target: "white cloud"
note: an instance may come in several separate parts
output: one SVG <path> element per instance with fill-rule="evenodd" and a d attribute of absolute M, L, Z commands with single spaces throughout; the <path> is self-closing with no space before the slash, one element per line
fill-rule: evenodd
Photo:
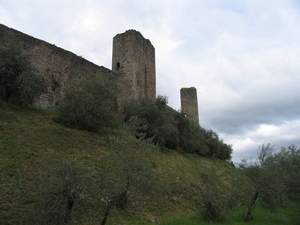
<path fill-rule="evenodd" d="M 256 155 L 255 156 L 257 149 L 257 142 L 248 137 L 240 139 L 233 138 L 228 140 L 227 139 L 228 143 L 232 144 L 232 148 L 234 149 L 232 156 L 232 161 L 239 163 L 240 161 L 240 159 L 246 158 L 250 158 L 251 156 L 255 157 Z"/>
<path fill-rule="evenodd" d="M 288 121 L 283 123 L 279 125 L 265 124 L 260 124 L 255 128 L 250 130 L 242 136 L 238 135 L 233 135 L 225 136 L 224 140 L 228 143 L 232 144 L 234 150 L 233 155 L 233 161 L 238 162 L 240 158 L 248 158 L 251 156 L 256 157 L 257 151 L 259 146 L 270 143 L 270 144 L 274 145 L 275 151 L 279 151 L 281 147 L 285 146 L 293 145 L 300 146 L 300 141 L 298 135 L 300 128 L 300 120 L 293 121 Z"/>
<path fill-rule="evenodd" d="M 105 20 L 101 14 L 98 13 L 96 9 L 90 9 L 83 11 L 78 17 L 78 23 L 74 24 L 73 29 L 75 29 L 81 31 L 87 31 L 94 32 L 98 30 L 99 30 L 99 28 L 103 27 Z"/>
<path fill-rule="evenodd" d="M 154 46 L 156 51 L 157 58 L 156 56 L 156 61 L 161 62 L 168 61 L 172 58 L 172 54 L 174 50 L 182 45 L 185 41 L 186 40 L 174 40 L 174 38 L 172 38 L 172 30 L 171 32 L 167 25 L 166 25 L 158 29 L 146 29 L 145 32 L 144 36 L 147 37 L 151 37 L 151 42 Z"/>
<path fill-rule="evenodd" d="M 257 129 L 253 132 L 252 132 L 248 135 L 256 137 L 261 137 L 265 138 L 267 137 L 271 137 L 277 134 L 278 134 L 279 128 L 278 126 L 272 125 L 263 124 L 259 125 L 258 129 Z"/>

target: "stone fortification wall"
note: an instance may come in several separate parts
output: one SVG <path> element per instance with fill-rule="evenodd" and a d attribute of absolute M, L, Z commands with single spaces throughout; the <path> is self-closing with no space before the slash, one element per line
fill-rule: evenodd
<path fill-rule="evenodd" d="M 112 67 L 112 71 L 116 73 L 118 77 L 118 81 L 120 88 L 122 91 L 122 96 L 123 100 L 131 97 L 136 98 L 142 95 L 147 96 L 151 98 L 156 98 L 156 86 L 155 63 L 155 49 L 149 40 L 143 37 L 140 32 L 133 30 L 129 30 L 124 33 L 116 35 L 113 39 L 113 48 Z"/>
<path fill-rule="evenodd" d="M 23 33 L 0 24 L 0 45 L 6 45 L 10 43 L 18 43 L 24 50 L 24 51 L 30 55 L 32 64 L 40 74 L 49 78 L 49 85 L 48 90 L 35 101 L 34 105 L 41 108 L 55 108 L 55 104 L 60 96 L 62 92 L 63 87 L 66 86 L 69 81 L 73 79 L 89 79 L 96 75 L 106 77 L 111 76 L 115 76 L 112 71 L 104 67 L 96 65 L 88 61 L 83 58 L 56 46 L 30 36 Z"/>
<path fill-rule="evenodd" d="M 140 32 L 133 30 L 129 30 L 124 33 L 116 35 L 113 39 L 113 47 L 112 70 L 94 64 L 70 52 L 56 46 L 0 24 L 0 45 L 18 44 L 24 51 L 30 55 L 31 63 L 40 74 L 49 78 L 49 85 L 47 91 L 38 98 L 34 104 L 37 107 L 54 109 L 57 101 L 61 96 L 63 88 L 73 79 L 88 79 L 95 76 L 110 77 L 115 77 L 117 81 L 120 92 L 121 92 L 118 100 L 120 106 L 121 102 L 130 98 L 136 98 L 139 96 L 147 96 L 151 98 L 156 98 L 155 49 L 149 40 L 144 38 Z M 189 88 L 183 88 L 180 90 L 182 111 L 186 113 L 190 118 L 199 123 L 198 113 L 197 92 L 196 88 L 193 87 Z"/>
<path fill-rule="evenodd" d="M 196 122 L 199 123 L 198 107 L 197 96 L 197 92 L 196 88 L 192 87 L 190 88 L 182 88 L 180 89 L 181 103 L 181 110 L 190 118 Z"/>

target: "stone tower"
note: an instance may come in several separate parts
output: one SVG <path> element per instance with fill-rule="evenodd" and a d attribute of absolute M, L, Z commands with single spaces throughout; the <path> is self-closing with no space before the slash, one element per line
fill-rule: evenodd
<path fill-rule="evenodd" d="M 188 88 L 182 88 L 180 89 L 181 103 L 181 110 L 190 118 L 196 122 L 199 123 L 198 109 L 197 94 L 197 90 L 195 87 L 192 87 Z"/>
<path fill-rule="evenodd" d="M 156 86 L 155 63 L 155 49 L 149 40 L 144 38 L 140 32 L 133 30 L 129 30 L 124 33 L 116 35 L 113 39 L 112 71 L 116 73 L 118 77 L 118 81 L 122 94 L 121 98 L 124 100 L 131 98 L 136 98 L 139 96 L 147 96 L 151 98 L 156 98 Z"/>

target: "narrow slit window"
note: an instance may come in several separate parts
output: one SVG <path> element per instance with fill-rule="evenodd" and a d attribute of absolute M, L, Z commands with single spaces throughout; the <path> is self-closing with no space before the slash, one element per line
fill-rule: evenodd
<path fill-rule="evenodd" d="M 116 70 L 117 72 L 120 68 L 120 64 L 121 63 L 117 62 L 116 66 Z"/>

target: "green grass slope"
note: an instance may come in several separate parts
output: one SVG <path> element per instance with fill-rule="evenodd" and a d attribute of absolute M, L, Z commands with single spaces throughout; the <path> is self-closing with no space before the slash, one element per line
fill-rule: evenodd
<path fill-rule="evenodd" d="M 120 137 L 124 135 L 121 128 L 105 129 L 100 133 L 93 133 L 69 128 L 54 121 L 60 116 L 56 112 L 37 109 L 24 108 L 0 102 L 0 211 L 0 224 L 28 224 L 28 211 L 34 201 L 38 201 L 34 188 L 39 185 L 39 178 L 44 168 L 56 166 L 67 160 L 76 160 L 85 168 L 92 169 L 101 163 L 101 159 L 111 148 L 109 140 L 110 136 Z M 125 210 L 113 209 L 107 224 L 150 224 L 149 219 L 154 215 L 160 222 L 188 215 L 194 216 L 198 213 L 195 204 L 195 192 L 191 184 L 201 185 L 200 173 L 206 173 L 213 167 L 216 172 L 225 174 L 222 178 L 223 186 L 230 191 L 236 191 L 236 181 L 241 175 L 226 162 L 204 158 L 194 154 L 184 154 L 177 151 L 165 149 L 156 149 L 154 155 L 156 164 L 155 169 L 162 172 L 166 176 L 164 180 L 159 181 L 167 190 L 159 203 L 149 197 L 137 196 L 133 193 L 129 193 L 129 198 L 133 199 Z M 103 214 L 99 209 L 103 203 L 99 202 L 94 208 L 82 216 L 82 224 L 100 224 Z"/>

